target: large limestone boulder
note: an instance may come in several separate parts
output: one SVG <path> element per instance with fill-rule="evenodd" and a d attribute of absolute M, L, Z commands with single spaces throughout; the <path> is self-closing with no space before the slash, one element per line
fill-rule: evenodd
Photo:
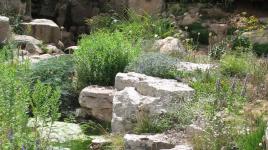
<path fill-rule="evenodd" d="M 1 43 L 7 40 L 10 33 L 10 31 L 9 18 L 4 16 L 0 16 L 0 43 Z"/>
<path fill-rule="evenodd" d="M 128 5 L 129 9 L 135 10 L 137 12 L 141 14 L 147 13 L 153 15 L 158 14 L 156 13 L 161 13 L 161 12 L 163 9 L 165 4 L 164 0 L 128 0 Z"/>
<path fill-rule="evenodd" d="M 60 36 L 60 29 L 56 23 L 51 20 L 45 19 L 36 19 L 28 23 L 22 23 L 23 27 L 24 25 L 25 32 L 29 35 L 30 35 L 38 39 L 43 41 L 45 43 L 58 43 L 61 37 Z"/>
<path fill-rule="evenodd" d="M 179 39 L 172 37 L 166 37 L 168 38 L 158 40 L 153 44 L 153 48 L 152 49 L 161 52 L 159 53 L 172 54 L 182 54 L 182 55 L 186 53 L 186 51 L 182 43 Z"/>
<path fill-rule="evenodd" d="M 257 31 L 252 31 L 243 33 L 242 36 L 243 36 L 249 39 L 251 42 L 251 43 L 255 44 L 253 43 L 264 44 L 268 44 L 268 30 L 255 30 Z"/>
<path fill-rule="evenodd" d="M 166 149 L 170 149 L 175 147 L 175 145 L 171 143 L 168 139 L 168 137 L 163 134 L 149 135 L 140 135 L 130 134 L 126 134 L 124 137 L 125 146 L 125 150 L 157 150 Z"/>
<path fill-rule="evenodd" d="M 117 133 L 121 133 L 132 132 L 134 128 L 137 121 L 137 116 L 144 111 L 149 114 L 152 115 L 160 114 L 162 111 L 166 111 L 167 110 L 162 110 L 162 108 L 157 106 L 158 103 L 160 103 L 160 98 L 156 98 L 142 95 L 137 92 L 134 87 L 126 87 L 124 90 L 117 92 L 113 100 L 113 111 L 112 128 L 112 132 Z"/>
<path fill-rule="evenodd" d="M 79 102 L 82 108 L 86 108 L 83 110 L 88 112 L 86 113 L 89 114 L 98 119 L 106 121 L 111 121 L 112 117 L 113 98 L 116 91 L 116 90 L 111 87 L 105 87 L 93 86 L 89 86 L 82 90 L 79 97 Z"/>
<path fill-rule="evenodd" d="M 139 116 L 144 114 L 150 117 L 171 111 L 174 107 L 179 106 L 182 102 L 186 100 L 190 100 L 194 93 L 194 90 L 187 85 L 183 83 L 178 82 L 175 80 L 162 79 L 148 76 L 141 74 L 131 72 L 129 73 L 118 73 L 115 79 L 115 88 L 120 91 L 117 91 L 113 99 L 113 109 L 112 128 L 112 132 L 117 133 L 129 133 L 133 132 L 134 126 L 137 121 Z"/>

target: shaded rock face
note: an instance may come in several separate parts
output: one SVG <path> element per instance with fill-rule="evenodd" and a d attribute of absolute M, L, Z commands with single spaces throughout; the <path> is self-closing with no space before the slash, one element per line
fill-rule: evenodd
<path fill-rule="evenodd" d="M 146 13 L 150 13 L 148 14 L 154 15 L 158 13 L 161 13 L 163 9 L 165 4 L 164 0 L 128 0 L 128 5 L 129 9 L 135 10 L 137 12 L 141 14 Z"/>
<path fill-rule="evenodd" d="M 42 0 L 40 3 L 40 0 L 33 0 L 32 3 L 32 14 L 34 18 L 38 18 L 42 17 L 43 18 L 47 18 L 55 20 L 60 26 L 66 25 L 70 27 L 71 26 L 75 25 L 76 26 L 80 26 L 85 24 L 84 20 L 93 16 L 97 15 L 100 11 L 100 10 L 105 3 L 102 1 L 107 1 L 105 0 L 95 0 L 91 1 L 83 0 Z"/>
<path fill-rule="evenodd" d="M 26 11 L 26 2 L 22 2 L 22 0 L 1 0 L 0 3 L 0 12 L 3 11 L 13 11 L 14 13 L 24 15 Z"/>
<path fill-rule="evenodd" d="M 9 33 L 10 31 L 9 18 L 2 16 L 0 16 L 0 43 L 1 43 L 8 39 L 8 37 L 10 33 Z"/>
<path fill-rule="evenodd" d="M 113 115 L 111 124 L 113 133 L 129 133 L 133 132 L 134 127 L 137 120 L 140 115 L 147 115 L 150 117 L 164 113 L 165 113 L 175 108 L 173 107 L 179 104 L 186 100 L 190 100 L 194 94 L 194 90 L 187 85 L 183 83 L 178 82 L 175 80 L 163 79 L 152 77 L 132 72 L 130 73 L 118 73 L 115 79 L 115 87 L 118 91 L 115 95 L 113 99 Z"/>

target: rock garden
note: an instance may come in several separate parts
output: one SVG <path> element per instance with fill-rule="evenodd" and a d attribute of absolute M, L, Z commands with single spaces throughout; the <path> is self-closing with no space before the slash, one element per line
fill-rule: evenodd
<path fill-rule="evenodd" d="M 268 22 L 268 3 L 264 0 L 251 0 L 247 1 L 233 0 L 91 0 L 0 0 L 0 150 L 268 150 Z"/>

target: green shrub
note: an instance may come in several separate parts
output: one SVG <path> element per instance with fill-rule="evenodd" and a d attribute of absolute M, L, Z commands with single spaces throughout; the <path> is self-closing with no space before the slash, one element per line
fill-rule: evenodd
<path fill-rule="evenodd" d="M 162 131 L 162 127 L 158 125 L 156 125 L 154 121 L 155 121 L 146 114 L 139 114 L 137 122 L 134 129 L 134 132 L 138 134 L 147 133 L 161 133 Z"/>
<path fill-rule="evenodd" d="M 61 89 L 61 112 L 73 109 L 77 106 L 79 106 L 78 101 L 77 102 L 78 95 L 73 85 L 74 73 L 75 72 L 74 67 L 74 63 L 73 56 L 69 55 L 62 55 L 62 56 L 51 58 L 50 59 L 41 61 L 33 65 L 32 68 L 29 78 L 31 82 L 36 83 L 37 81 L 41 81 L 42 83 L 50 85 L 55 88 L 56 87 L 60 87 Z"/>
<path fill-rule="evenodd" d="M 142 17 L 133 19 L 122 23 L 117 26 L 116 29 L 124 33 L 126 37 L 136 39 L 138 36 L 138 38 L 149 39 L 157 37 L 160 38 L 164 38 L 168 36 L 170 36 L 174 34 L 174 28 L 169 19 L 157 19 L 150 16 L 144 16 Z"/>
<path fill-rule="evenodd" d="M 89 120 L 87 121 L 83 121 L 80 125 L 82 129 L 84 134 L 89 135 L 102 135 L 106 134 L 110 132 L 111 126 L 110 122 L 103 122 L 103 121 L 101 122 L 96 120 L 92 121 L 94 120 Z"/>
<path fill-rule="evenodd" d="M 152 76 L 164 78 L 174 78 L 174 74 L 176 71 L 176 66 L 178 63 L 178 61 L 176 59 L 164 54 L 156 53 L 144 53 L 137 59 L 132 62 L 127 66 L 125 71 L 130 72 L 135 72 L 145 74 L 149 76 Z"/>
<path fill-rule="evenodd" d="M 243 77 L 247 75 L 247 73 L 251 73 L 249 71 L 251 63 L 250 59 L 251 58 L 246 55 L 239 56 L 235 55 L 228 54 L 224 56 L 223 57 L 220 61 L 220 65 L 221 73 L 228 76 L 236 76 Z"/>
<path fill-rule="evenodd" d="M 268 44 L 259 44 L 257 43 L 253 45 L 253 49 L 254 53 L 255 53 L 259 56 L 267 56 L 268 54 Z"/>
<path fill-rule="evenodd" d="M 140 50 L 140 45 L 134 44 L 129 40 L 120 32 L 109 33 L 109 32 L 100 31 L 92 34 L 88 36 L 84 36 L 79 42 L 80 49 L 75 52 L 75 56 L 76 68 L 78 80 L 78 87 L 82 88 L 88 85 L 96 84 L 101 85 L 113 85 L 115 76 L 119 72 L 123 72 L 128 63 L 134 59 L 139 54 Z"/>
<path fill-rule="evenodd" d="M 31 112 L 34 118 L 42 122 L 51 123 L 59 118 L 59 114 L 58 113 L 59 103 L 58 99 L 60 94 L 59 89 L 53 89 L 48 85 L 44 85 L 39 82 L 37 82 L 32 90 L 30 85 L 27 81 L 24 76 L 29 70 L 28 64 L 22 63 L 20 64 L 15 62 L 9 63 L 0 63 L 0 73 L 1 77 L 0 82 L 0 136 L 1 142 L 0 149 L 6 150 L 7 149 L 35 149 L 38 147 L 46 149 L 47 143 L 46 139 L 42 139 L 38 133 L 37 126 L 31 129 L 27 126 Z M 43 124 L 42 124 L 41 127 L 48 126 Z M 50 117 L 50 121 L 46 120 Z M 38 142 L 39 144 L 35 143 Z"/>
<path fill-rule="evenodd" d="M 248 38 L 241 36 L 237 36 L 233 41 L 233 45 L 232 47 L 233 51 L 240 53 L 243 52 L 251 52 L 252 50 L 252 46 Z"/>

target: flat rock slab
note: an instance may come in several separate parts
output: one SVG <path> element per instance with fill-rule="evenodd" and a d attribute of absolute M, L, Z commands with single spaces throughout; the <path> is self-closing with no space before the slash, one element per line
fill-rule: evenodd
<path fill-rule="evenodd" d="M 211 70 L 214 66 L 215 67 L 214 65 L 210 64 L 200 64 L 188 62 L 179 62 L 177 65 L 177 70 L 181 71 L 185 71 L 190 72 L 198 70 L 203 71 Z"/>
<path fill-rule="evenodd" d="M 139 135 L 131 134 L 127 134 L 124 136 L 125 146 L 125 150 L 157 150 L 166 149 L 170 149 L 175 147 L 176 146 L 169 141 L 168 140 L 168 136 L 167 138 L 164 134 L 148 135 Z"/>
<path fill-rule="evenodd" d="M 102 147 L 107 145 L 110 144 L 111 144 L 112 140 L 104 136 L 90 136 L 90 137 L 92 140 L 91 149 L 94 150 L 98 150 L 102 149 Z"/>
<path fill-rule="evenodd" d="M 163 150 L 193 150 L 193 147 L 189 145 L 178 145 L 174 148 L 170 149 L 160 149 Z"/>
<path fill-rule="evenodd" d="M 126 87 L 135 87 L 136 90 L 141 94 L 146 96 L 157 97 L 162 97 L 171 96 L 174 98 L 183 98 L 190 97 L 194 95 L 194 89 L 193 89 L 186 84 L 170 79 L 164 79 L 148 76 L 141 74 L 133 72 L 128 72 L 130 73 L 119 73 L 116 75 L 115 82 L 115 88 L 118 90 L 122 90 Z"/>
<path fill-rule="evenodd" d="M 83 132 L 81 128 L 78 124 L 62 122 L 60 122 L 57 121 L 52 124 L 51 129 L 50 126 L 42 126 L 40 122 L 38 122 L 39 126 L 37 129 L 42 138 L 47 139 L 51 142 L 56 142 L 63 143 L 74 140 L 84 140 L 87 138 L 85 134 Z M 35 120 L 31 119 L 28 124 L 29 127 L 34 127 L 34 121 Z"/>

